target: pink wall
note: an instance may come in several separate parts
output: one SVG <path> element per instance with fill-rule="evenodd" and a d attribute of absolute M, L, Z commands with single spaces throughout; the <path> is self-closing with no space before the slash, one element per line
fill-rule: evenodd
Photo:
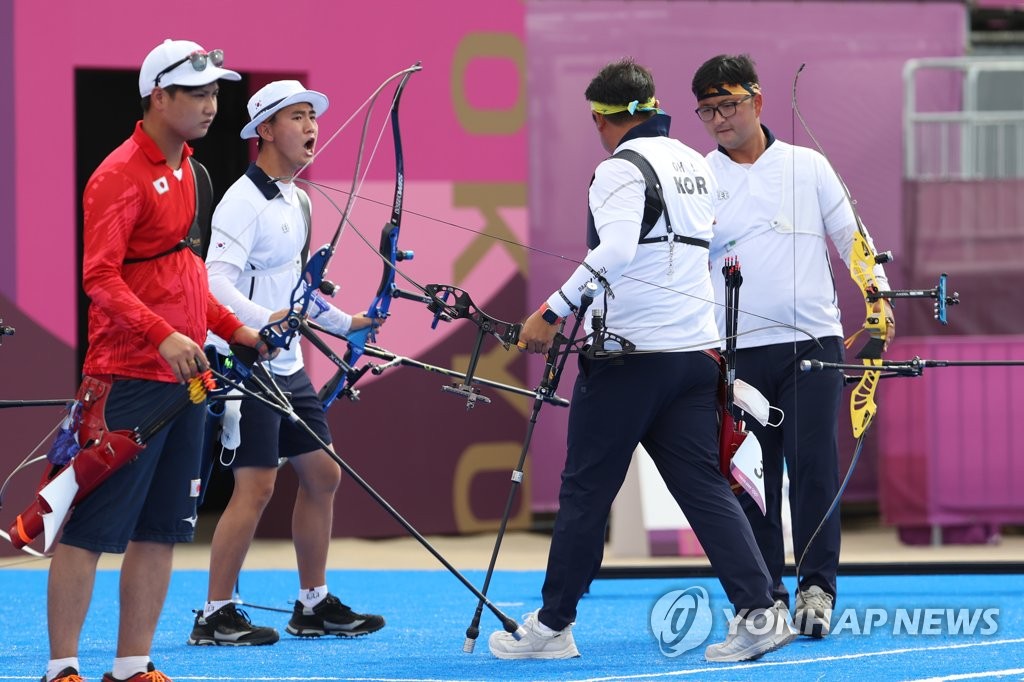
<path fill-rule="evenodd" d="M 881 462 L 884 475 L 880 491 L 880 504 L 884 522 L 909 529 L 935 525 L 966 526 L 977 524 L 1018 524 L 1024 521 L 1024 499 L 1019 492 L 1024 480 L 1024 466 L 1019 455 L 1024 428 L 1020 415 L 1024 410 L 1024 398 L 1019 388 L 1023 368 L 991 366 L 967 369 L 952 367 L 926 369 L 920 378 L 885 380 L 881 389 L 890 418 L 881 423 L 881 433 L 886 446 Z M 904 358 L 918 356 L 930 360 L 960 362 L 1024 362 L 1024 336 L 970 337 L 964 336 L 951 339 L 905 338 L 894 345 L 892 356 Z"/>
<path fill-rule="evenodd" d="M 402 99 L 401 118 L 406 168 L 405 216 L 401 242 L 417 256 L 402 269 L 420 282 L 453 283 L 468 289 L 479 306 L 496 316 L 514 320 L 521 317 L 526 258 L 522 250 L 474 233 L 479 230 L 517 242 L 526 241 L 525 56 L 522 3 L 377 1 L 372 3 L 258 0 L 244 4 L 216 3 L 163 9 L 157 22 L 150 8 L 128 0 L 63 3 L 59 13 L 46 3 L 4 3 L 4 25 L 14 25 L 10 58 L 0 51 L 0 73 L 14 73 L 12 84 L 0 80 L 4 102 L 13 102 L 14 148 L 4 145 L 14 200 L 13 218 L 0 226 L 0 316 L 19 331 L 0 348 L 0 388 L 4 399 L 69 397 L 75 390 L 76 225 L 74 79 L 76 67 L 137 70 L 147 52 L 167 37 L 193 39 L 208 48 L 224 48 L 228 67 L 245 73 L 301 73 L 306 85 L 329 94 L 332 106 L 320 120 L 322 153 L 310 174 L 342 206 L 351 181 L 363 117 L 356 118 L 329 146 L 322 145 L 386 77 L 420 60 L 424 69 L 412 77 Z M 495 404 L 467 415 L 463 402 L 440 392 L 441 378 L 410 369 L 393 369 L 381 378 L 365 377 L 363 402 L 337 404 L 328 415 L 341 452 L 362 475 L 387 494 L 425 533 L 478 530 L 501 515 L 508 478 L 483 476 L 495 466 L 506 467 L 522 436 L 524 400 L 495 397 Z M 422 305 L 397 300 L 380 343 L 399 353 L 442 366 L 465 366 L 474 328 L 464 320 L 429 331 L 430 315 Z M 376 287 L 383 265 L 348 227 L 328 275 L 342 287 L 339 304 L 352 311 L 364 309 Z M 394 179 L 393 152 L 389 127 L 366 173 L 352 221 L 376 247 L 379 229 L 389 218 Z M 8 472 L 56 421 L 55 410 L 0 410 L 0 428 L 13 437 L 0 454 L 0 470 Z M 403 532 L 346 479 L 335 529 L 337 534 L 392 535 Z M 517 353 L 506 353 L 491 342 L 479 373 L 509 383 L 520 384 L 524 365 Z M 340 215 L 314 190 L 314 244 L 328 242 Z M 4 526 L 28 501 L 38 470 L 4 500 Z M 368 158 L 386 121 L 390 90 L 379 99 L 365 150 Z M 266 534 L 287 534 L 287 511 L 266 514 Z M 329 369 L 317 357 L 311 361 L 315 382 L 324 379 Z"/>
<path fill-rule="evenodd" d="M 0 51 L 0 73 L 13 73 L 13 145 L 4 145 L 14 221 L 0 223 L 0 317 L 20 330 L 0 348 L 0 382 L 5 398 L 60 397 L 72 394 L 75 282 L 74 67 L 136 69 L 147 51 L 165 37 L 188 38 L 226 51 L 229 68 L 252 72 L 295 72 L 331 96 L 332 108 L 320 121 L 325 140 L 385 77 L 419 59 L 425 68 L 409 84 L 401 106 L 407 182 L 403 244 L 418 254 L 404 269 L 419 281 L 458 283 L 489 313 L 514 321 L 560 283 L 573 264 L 473 234 L 459 226 L 501 235 L 573 258 L 582 255 L 585 186 L 602 152 L 592 135 L 581 91 L 600 64 L 629 53 L 654 68 L 663 105 L 675 116 L 675 134 L 701 150 L 711 148 L 695 117 L 688 82 L 700 61 L 719 52 L 749 51 L 759 63 L 767 104 L 765 120 L 783 139 L 809 143 L 788 107 L 796 68 L 806 61 L 799 92 L 801 110 L 849 185 L 880 247 L 900 252 L 900 71 L 906 58 L 963 54 L 967 11 L 955 2 L 816 2 L 551 0 L 431 3 L 384 0 L 374 3 L 295 1 L 286 5 L 256 0 L 241 14 L 233 4 L 207 3 L 198 22 L 188 6 L 161 18 L 158 28 L 129 0 L 66 3 L 58 20 L 48 3 L 10 3 L 2 10 L 13 16 L 12 65 Z M 528 407 L 522 399 L 500 399 L 469 414 L 438 391 L 439 378 L 399 368 L 365 381 L 364 401 L 332 408 L 332 429 L 367 475 L 431 531 L 471 530 L 501 511 L 509 463 L 517 456 Z M 427 332 L 428 313 L 400 300 L 380 342 L 395 351 L 442 365 L 463 364 L 473 339 L 467 322 Z M 528 483 L 539 510 L 553 510 L 565 443 L 565 411 L 545 406 L 538 422 Z M 351 310 L 364 306 L 379 276 L 379 263 L 349 230 L 328 275 L 342 285 L 341 304 Z M 337 189 L 349 187 L 360 119 L 339 135 L 315 165 L 312 177 Z M 0 410 L 0 427 L 17 436 L 0 458 L 0 469 L 29 450 L 44 431 L 32 410 Z M 491 347 L 483 374 L 505 381 L 534 385 L 541 366 Z M 393 167 L 388 131 L 361 193 L 390 205 Z M 338 514 L 341 534 L 400 532 L 359 496 L 359 513 Z M 353 219 L 371 239 L 387 217 L 387 209 L 362 200 Z M 338 216 L 324 198 L 314 192 L 316 241 L 323 242 L 334 231 Z M 29 349 L 53 352 L 60 370 L 29 359 Z M 844 291 L 850 321 L 859 316 L 859 303 Z M 324 362 L 313 359 L 314 377 L 325 376 Z M 569 367 L 560 393 L 569 393 L 573 372 Z M 492 472 L 486 486 L 472 472 Z M 858 470 L 871 472 L 869 451 Z M 17 500 L 5 500 L 5 511 L 17 508 Z M 376 116 L 371 138 L 384 121 Z"/>
<path fill-rule="evenodd" d="M 521 181 L 525 178 L 524 127 L 522 117 L 502 115 L 506 127 L 487 130 L 488 116 L 475 114 L 484 132 L 474 132 L 458 114 L 459 108 L 507 111 L 526 95 L 521 86 L 521 5 L 502 2 L 484 9 L 479 3 L 465 2 L 455 12 L 450 5 L 441 16 L 435 4 L 387 1 L 371 3 L 326 3 L 298 0 L 270 14 L 259 11 L 260 2 L 241 13 L 234 5 L 213 3 L 203 7 L 202 22 L 186 10 L 160 18 L 159 26 L 143 16 L 138 3 L 125 0 L 103 0 L 87 3 L 68 3 L 59 21 L 46 3 L 17 3 L 14 13 L 15 127 L 18 131 L 14 156 L 17 207 L 15 231 L 17 274 L 12 298 L 33 318 L 67 344 L 73 342 L 74 278 L 74 239 L 76 198 L 74 190 L 73 81 L 75 66 L 137 69 L 147 52 L 166 37 L 193 39 L 209 48 L 224 47 L 228 66 L 239 71 L 278 71 L 307 73 L 306 85 L 329 93 L 333 107 L 320 123 L 328 134 L 387 76 L 420 59 L 425 67 L 408 88 L 403 108 L 410 209 L 417 209 L 416 182 L 470 180 L 477 182 Z M 354 123 L 320 159 L 315 169 L 318 180 L 348 187 L 359 129 Z M 370 168 L 369 179 L 390 182 L 393 166 L 387 152 Z M 281 25 L 294 22 L 295 38 L 282 37 Z M 50 254 L 46 268 L 35 265 L 41 252 Z M 470 94 L 460 103 L 461 89 Z M 480 227 L 479 217 L 468 226 Z"/>
<path fill-rule="evenodd" d="M 763 1 L 622 2 L 591 0 L 533 2 L 527 15 L 528 70 L 531 93 L 530 148 L 530 206 L 531 246 L 580 259 L 584 253 L 585 189 L 597 162 L 605 156 L 590 124 L 583 90 L 601 65 L 628 54 L 653 69 L 662 106 L 673 116 L 673 135 L 701 151 L 714 148 L 693 112 L 695 105 L 689 86 L 694 71 L 704 60 L 717 54 L 747 52 L 756 60 L 765 96 L 763 122 L 782 139 L 800 144 L 812 144 L 791 110 L 794 76 L 804 62 L 797 93 L 800 110 L 837 169 L 843 175 L 880 250 L 893 249 L 898 262 L 889 268 L 890 281 L 901 287 L 900 235 L 902 65 L 912 57 L 962 55 L 966 33 L 966 8 L 954 2 L 781 2 Z M 538 423 L 534 449 L 537 485 L 534 491 L 535 507 L 553 509 L 557 501 L 558 472 L 564 460 L 565 415 L 551 412 Z M 536 305 L 564 280 L 573 264 L 536 254 L 530 257 L 529 303 Z M 860 324 L 863 308 L 850 281 L 841 270 L 837 274 L 848 332 Z M 873 477 L 860 488 L 854 480 L 849 496 L 874 495 Z M 857 475 L 872 473 L 870 446 Z M 852 439 L 840 445 L 847 458 L 852 450 Z M 540 364 L 533 364 L 529 376 L 539 373 Z"/>
<path fill-rule="evenodd" d="M 1018 335 L 1024 332 L 1024 316 L 1006 313 L 1007 305 L 1018 299 L 1024 282 L 1024 265 L 1020 257 L 1024 250 L 1024 179 L 1000 180 L 904 180 L 903 203 L 906 249 L 916 255 L 912 268 L 905 270 L 908 286 L 926 288 L 935 287 L 935 273 L 949 273 L 949 290 L 958 292 L 963 304 L 949 310 L 949 325 L 942 330 L 945 335 L 978 336 L 985 335 Z M 899 324 L 905 334 L 928 334 L 933 330 L 932 311 L 927 305 L 904 306 Z"/>

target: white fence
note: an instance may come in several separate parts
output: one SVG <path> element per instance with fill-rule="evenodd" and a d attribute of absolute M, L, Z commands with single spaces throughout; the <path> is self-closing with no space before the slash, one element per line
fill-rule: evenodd
<path fill-rule="evenodd" d="M 912 180 L 972 180 L 1024 178 L 1024 58 L 997 57 L 915 58 L 904 66 L 904 170 L 906 178 Z"/>

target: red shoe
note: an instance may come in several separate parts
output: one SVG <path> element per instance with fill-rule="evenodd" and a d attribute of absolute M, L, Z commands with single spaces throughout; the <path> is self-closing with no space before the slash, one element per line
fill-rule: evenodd
<path fill-rule="evenodd" d="M 80 676 L 77 670 L 72 667 L 66 667 L 54 678 L 53 682 L 85 682 L 84 678 Z M 40 682 L 47 682 L 47 676 L 43 675 Z"/>
<path fill-rule="evenodd" d="M 154 663 L 150 662 L 147 667 L 147 672 L 135 674 L 125 680 L 116 679 L 111 672 L 105 673 L 101 682 L 173 682 L 170 678 L 155 669 Z"/>

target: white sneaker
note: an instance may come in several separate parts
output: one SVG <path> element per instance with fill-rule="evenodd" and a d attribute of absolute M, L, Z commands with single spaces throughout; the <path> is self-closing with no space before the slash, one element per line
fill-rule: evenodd
<path fill-rule="evenodd" d="M 817 638 L 825 637 L 830 631 L 830 624 L 833 608 L 833 597 L 816 585 L 812 585 L 806 589 L 797 591 L 794 623 L 797 629 L 801 634 Z"/>
<path fill-rule="evenodd" d="M 732 662 L 758 659 L 765 654 L 783 647 L 792 641 L 797 637 L 797 633 L 788 622 L 788 613 L 777 603 L 770 608 L 754 610 L 746 616 L 736 616 L 730 621 L 728 635 L 723 643 L 710 645 L 706 648 L 705 657 L 708 662 Z"/>
<path fill-rule="evenodd" d="M 560 631 L 554 631 L 540 623 L 537 618 L 538 611 L 528 614 L 522 627 L 526 634 L 520 640 L 516 640 L 511 633 L 500 631 L 493 632 L 489 639 L 489 648 L 493 655 L 500 659 L 561 659 L 579 657 L 580 655 L 571 632 L 573 623 Z"/>

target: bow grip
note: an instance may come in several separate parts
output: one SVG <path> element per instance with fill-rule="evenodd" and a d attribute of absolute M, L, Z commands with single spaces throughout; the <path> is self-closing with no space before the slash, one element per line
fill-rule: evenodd
<path fill-rule="evenodd" d="M 258 351 L 254 348 L 238 344 L 231 344 L 230 349 L 233 355 L 239 362 L 241 366 L 233 366 L 231 369 L 239 375 L 243 380 L 248 378 L 251 373 L 249 370 L 256 362 L 258 358 Z"/>
<path fill-rule="evenodd" d="M 515 323 L 510 325 L 505 334 L 503 340 L 509 346 L 518 344 L 521 331 L 523 326 L 522 323 Z"/>
<path fill-rule="evenodd" d="M 327 383 L 325 383 L 318 393 L 318 398 L 322 404 L 325 410 L 335 401 L 343 388 L 347 377 L 347 373 L 339 369 L 331 378 Z"/>
<path fill-rule="evenodd" d="M 302 316 L 294 311 L 291 311 L 283 320 L 269 323 L 260 330 L 259 334 L 262 340 L 271 348 L 290 349 L 290 343 L 295 331 L 299 328 L 302 320 Z M 283 325 L 287 331 L 278 331 Z"/>

